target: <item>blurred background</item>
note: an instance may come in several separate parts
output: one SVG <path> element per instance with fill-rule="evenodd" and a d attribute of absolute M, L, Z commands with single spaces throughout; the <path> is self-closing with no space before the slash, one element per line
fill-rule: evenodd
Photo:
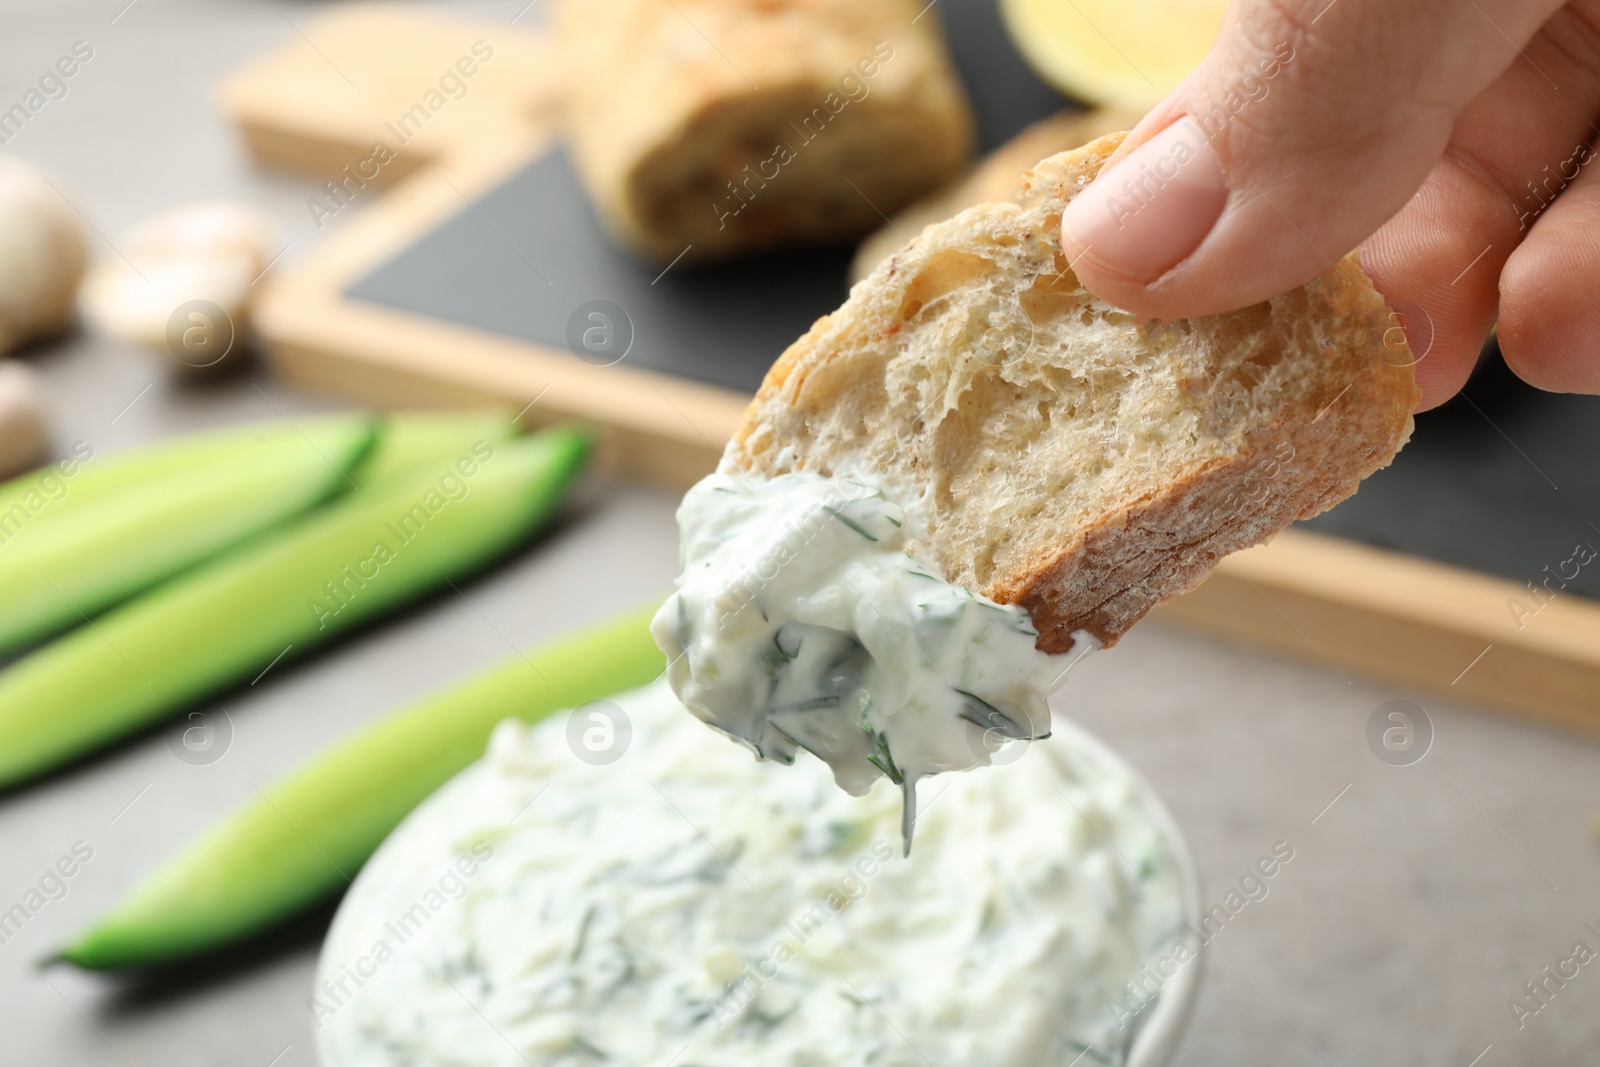
<path fill-rule="evenodd" d="M 1016 196 L 1016 174 L 1042 156 L 1130 124 L 1199 58 L 1220 15 L 1217 4 L 1086 4 L 935 0 L 877 72 L 839 89 L 840 146 L 912 130 L 916 151 L 903 167 L 866 166 L 859 201 L 819 198 L 808 229 L 783 222 L 772 153 L 720 161 L 727 185 L 696 193 L 693 217 L 673 207 L 682 190 L 637 193 L 621 131 L 652 147 L 671 106 L 612 91 L 651 76 L 650 64 L 616 56 L 574 3 L 557 45 L 546 0 L 364 6 L 277 0 L 0 3 L 0 194 L 0 335 L 17 348 L 0 367 L 0 429 L 11 474 L 89 448 L 98 461 L 191 433 L 248 423 L 299 428 L 322 412 L 495 404 L 531 427 L 581 416 L 606 428 L 596 468 L 549 523 L 491 562 L 372 620 L 339 646 L 245 675 L 102 750 L 0 794 L 0 914 L 23 902 L 25 919 L 0 928 L 5 1063 L 313 1065 L 309 995 L 330 903 L 243 945 L 149 975 L 36 968 L 205 827 L 359 725 L 510 654 L 664 594 L 678 569 L 674 508 L 683 485 L 710 466 L 746 394 L 785 343 L 842 300 L 851 278 L 966 203 Z M 1547 597 L 1531 588 L 1599 535 L 1592 453 L 1593 405 L 1530 396 L 1489 352 L 1468 396 L 1420 420 L 1414 459 L 1320 522 L 1335 554 L 1308 553 L 1299 574 L 1247 568 L 1076 669 L 1057 707 L 1109 742 L 1153 782 L 1189 836 L 1213 904 L 1281 840 L 1295 859 L 1215 940 L 1179 1064 L 1593 1064 L 1600 1032 L 1600 976 L 1587 967 L 1539 1002 L 1525 985 L 1600 938 L 1600 700 L 1594 571 Z M 1316 582 L 1353 545 L 1352 583 L 1408 576 L 1462 598 L 1457 627 L 1445 601 L 1410 612 L 1339 599 Z M 783 179 L 854 165 L 821 134 Z M 841 123 L 871 100 L 903 107 L 855 134 Z M 1253 579 L 1268 591 L 1246 620 L 1227 597 Z M 721 71 L 729 84 L 777 78 L 773 68 Z M 211 732 L 202 751 L 184 741 L 198 720 Z M 70 855 L 72 874 L 29 896 Z M 1382 739 L 1400 721 L 1412 734 L 1399 749 Z"/>

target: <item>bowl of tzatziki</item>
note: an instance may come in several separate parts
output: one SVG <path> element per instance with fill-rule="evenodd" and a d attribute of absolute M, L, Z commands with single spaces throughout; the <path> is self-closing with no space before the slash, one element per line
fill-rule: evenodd
<path fill-rule="evenodd" d="M 774 768 L 707 730 L 662 682 L 531 726 L 509 720 L 496 729 L 485 756 L 423 803 L 388 839 L 357 877 L 328 933 L 310 1006 L 323 1067 L 577 1067 L 604 1062 L 648 1067 L 1068 1067 L 1091 1064 L 1158 1067 L 1172 1055 L 1196 993 L 1201 968 L 1196 875 L 1184 841 L 1160 800 L 1139 774 L 1087 733 L 1058 718 L 1050 740 L 1010 742 L 982 768 L 930 779 L 921 792 L 914 848 L 903 855 L 900 792 L 885 778 L 858 797 L 842 792 L 821 760 Z"/>

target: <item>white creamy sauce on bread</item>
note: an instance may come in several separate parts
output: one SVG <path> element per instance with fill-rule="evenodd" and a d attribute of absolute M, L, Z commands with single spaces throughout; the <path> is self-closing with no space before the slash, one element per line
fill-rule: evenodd
<path fill-rule="evenodd" d="M 694 715 L 752 748 L 760 757 L 790 765 L 801 748 L 827 762 L 844 791 L 861 796 L 883 775 L 903 788 L 903 841 L 909 850 L 916 809 L 916 782 L 930 775 L 988 765 L 991 753 L 1011 740 L 1045 738 L 1051 730 L 1047 697 L 1069 662 L 1036 650 L 1037 633 L 1023 608 L 1001 605 L 952 583 L 905 551 L 905 511 L 869 481 L 801 473 L 759 479 L 726 470 L 705 478 L 687 493 L 678 511 L 683 569 L 676 592 L 657 613 L 651 629 L 668 658 L 670 684 Z"/>
<path fill-rule="evenodd" d="M 814 761 L 777 775 L 729 745 L 712 743 L 662 682 L 594 707 L 628 718 L 632 740 L 619 760 L 598 766 L 577 757 L 566 715 L 532 727 L 509 721 L 498 727 L 485 758 L 420 806 L 368 863 L 344 902 L 324 949 L 312 1008 L 323 1067 L 584 1067 L 604 1063 L 657 1067 L 1027 1067 L 1123 1063 L 1142 1022 L 1112 1007 L 1128 982 L 1173 946 L 1192 906 L 1165 812 L 1135 774 L 1094 740 L 1066 724 L 1050 744 L 1024 747 L 1015 765 L 927 782 L 914 854 L 898 855 L 898 792 L 880 779 L 859 800 L 844 795 Z"/>

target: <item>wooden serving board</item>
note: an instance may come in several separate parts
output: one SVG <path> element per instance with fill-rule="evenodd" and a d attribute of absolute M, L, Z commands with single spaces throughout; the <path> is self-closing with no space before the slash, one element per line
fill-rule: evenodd
<path fill-rule="evenodd" d="M 505 82 L 483 81 L 432 116 L 389 192 L 363 199 L 333 240 L 273 284 L 258 307 L 257 324 L 275 369 L 296 381 L 383 405 L 513 403 L 531 425 L 579 417 L 609 429 L 602 460 L 615 470 L 679 489 L 711 470 L 764 369 L 813 319 L 843 301 L 849 249 L 813 252 L 720 268 L 660 268 L 635 262 L 607 243 L 561 151 L 552 123 L 559 90 L 546 45 L 527 30 L 431 20 L 380 6 L 342 9 L 306 29 L 307 40 L 242 72 L 224 93 L 227 105 L 261 159 L 324 179 L 347 162 L 429 82 L 481 39 L 496 53 L 474 76 L 507 73 Z M 1159 609 L 1152 618 L 1273 649 L 1412 689 L 1447 694 L 1600 733 L 1600 560 L 1574 565 L 1575 546 L 1600 543 L 1600 399 L 1546 396 L 1520 385 L 1493 360 L 1463 398 L 1420 418 L 1417 436 L 1394 465 L 1329 514 L 1224 562 L 1201 588 Z M 985 148 L 1062 104 L 1015 59 L 987 0 L 947 0 L 941 6 L 963 75 L 974 94 Z M 628 335 L 621 359 L 599 358 L 572 343 L 572 325 L 604 300 L 606 324 Z"/>
<path fill-rule="evenodd" d="M 517 24 L 494 24 L 433 15 L 394 5 L 357 3 L 337 6 L 298 29 L 294 42 L 237 71 L 221 88 L 221 104 L 257 162 L 337 182 L 372 157 L 375 143 L 382 142 L 396 157 L 357 176 L 375 188 L 391 184 L 450 153 L 493 141 L 505 132 L 550 120 L 559 103 L 562 80 L 556 55 L 545 35 Z"/>

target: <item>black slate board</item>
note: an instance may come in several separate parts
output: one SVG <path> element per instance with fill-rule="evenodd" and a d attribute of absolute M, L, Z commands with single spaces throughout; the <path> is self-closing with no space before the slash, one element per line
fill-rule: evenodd
<path fill-rule="evenodd" d="M 635 334 L 627 362 L 750 393 L 772 360 L 818 316 L 835 308 L 845 296 L 849 249 L 812 251 L 717 267 L 667 270 L 640 264 L 608 244 L 564 154 L 559 150 L 539 160 L 350 288 L 350 297 L 564 349 L 569 315 L 592 298 L 610 300 L 627 311 Z M 1392 467 L 1370 478 L 1358 495 L 1308 525 L 1317 530 L 1537 585 L 1549 574 L 1571 575 L 1575 548 L 1600 548 L 1600 399 L 1542 394 L 1514 378 L 1492 350 L 1464 396 L 1418 418 L 1417 434 Z M 1034 76 L 1011 49 L 991 0 L 942 0 L 937 9 L 945 20 L 960 71 L 975 101 L 981 150 L 995 148 L 1028 124 L 1061 108 L 1063 100 Z M 1600 599 L 1600 557 L 1568 579 L 1566 591 Z"/>
<path fill-rule="evenodd" d="M 1306 524 L 1312 529 L 1536 585 L 1555 575 L 1549 587 L 1567 592 L 1600 599 L 1600 397 L 1542 393 L 1514 377 L 1491 344 L 1480 369 L 1461 394 L 1439 408 L 1418 416 L 1414 437 L 1389 468 L 1370 477 L 1355 496 Z"/>
<path fill-rule="evenodd" d="M 633 331 L 625 362 L 753 394 L 772 361 L 819 316 L 838 306 L 846 296 L 849 250 L 822 250 L 697 269 L 645 265 L 610 245 L 599 227 L 565 152 L 557 148 L 485 196 L 348 290 L 348 296 L 526 340 L 559 351 L 568 350 L 567 324 L 578 308 L 593 300 L 607 300 L 624 311 Z"/>

